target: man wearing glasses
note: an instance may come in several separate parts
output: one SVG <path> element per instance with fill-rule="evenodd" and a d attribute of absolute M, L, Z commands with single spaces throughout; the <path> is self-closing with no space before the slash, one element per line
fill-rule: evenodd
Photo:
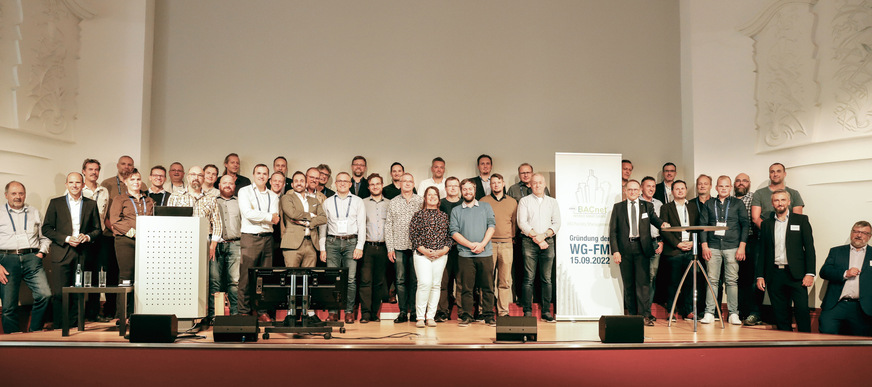
<path fill-rule="evenodd" d="M 872 276 L 866 268 L 872 264 L 872 250 L 868 249 L 868 243 L 872 234 L 872 225 L 866 221 L 858 221 L 853 225 L 850 235 L 850 244 L 834 247 L 830 251 L 823 266 L 820 270 L 820 277 L 829 281 L 822 303 L 819 329 L 821 333 L 836 334 L 844 334 L 860 336 L 872 336 Z"/>
<path fill-rule="evenodd" d="M 663 165 L 662 169 L 663 181 L 657 184 L 655 190 L 653 197 L 659 200 L 664 204 L 666 204 L 674 200 L 672 196 L 672 186 L 677 174 L 677 168 L 675 164 L 671 162 L 668 162 Z"/>
<path fill-rule="evenodd" d="M 166 206 L 171 193 L 164 189 L 167 173 L 166 169 L 162 165 L 159 165 L 152 167 L 149 177 L 150 182 L 150 186 L 148 190 L 148 196 L 155 202 L 155 206 Z"/>

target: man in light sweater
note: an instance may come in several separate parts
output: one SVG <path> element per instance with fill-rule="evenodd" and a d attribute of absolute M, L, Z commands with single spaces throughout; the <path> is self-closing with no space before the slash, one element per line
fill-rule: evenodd
<path fill-rule="evenodd" d="M 515 233 L 517 214 L 517 201 L 505 193 L 503 176 L 495 172 L 490 179 L 491 193 L 480 201 L 490 204 L 494 212 L 496 224 L 494 235 L 491 240 L 493 247 L 493 258 L 496 268 L 496 300 L 498 316 L 509 316 L 509 305 L 512 301 L 512 288 L 513 238 Z"/>

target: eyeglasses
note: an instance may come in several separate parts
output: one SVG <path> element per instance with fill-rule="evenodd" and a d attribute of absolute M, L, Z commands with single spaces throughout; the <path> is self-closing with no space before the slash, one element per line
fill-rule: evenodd
<path fill-rule="evenodd" d="M 855 230 L 851 230 L 852 234 L 860 234 L 866 236 L 872 236 L 872 233 L 863 231 Z"/>
<path fill-rule="evenodd" d="M 349 184 L 352 182 L 349 180 L 336 180 L 337 185 L 339 183 Z"/>
<path fill-rule="evenodd" d="M 150 176 L 152 177 L 159 178 L 166 178 L 166 176 L 164 175 L 151 174 Z"/>

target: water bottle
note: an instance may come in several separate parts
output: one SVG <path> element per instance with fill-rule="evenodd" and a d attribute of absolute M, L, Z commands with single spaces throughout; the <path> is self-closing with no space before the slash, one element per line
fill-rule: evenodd
<path fill-rule="evenodd" d="M 75 274 L 75 281 L 74 286 L 77 287 L 82 287 L 83 275 L 81 264 L 77 264 L 77 268 Z"/>

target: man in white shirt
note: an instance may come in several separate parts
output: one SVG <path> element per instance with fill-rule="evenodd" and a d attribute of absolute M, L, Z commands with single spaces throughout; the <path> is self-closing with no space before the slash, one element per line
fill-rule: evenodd
<path fill-rule="evenodd" d="M 239 313 L 244 314 L 251 313 L 250 297 L 248 293 L 249 269 L 253 267 L 261 267 L 271 264 L 273 247 L 272 242 L 273 231 L 272 226 L 278 223 L 280 219 L 278 212 L 278 195 L 266 188 L 266 183 L 269 176 L 269 168 L 263 164 L 259 164 L 253 168 L 253 184 L 242 188 L 238 188 L 238 197 L 240 212 L 242 217 L 240 242 L 242 259 L 240 267 L 239 294 Z M 267 322 L 273 320 L 263 311 L 257 311 L 260 320 Z"/>
<path fill-rule="evenodd" d="M 95 273 L 102 271 L 107 272 L 107 286 L 117 285 L 118 269 L 114 254 L 114 240 L 108 239 L 102 234 L 90 242 L 85 266 L 85 270 Z M 106 187 L 100 186 L 98 182 L 101 166 L 100 162 L 95 159 L 85 159 L 81 170 L 84 177 L 84 185 L 82 189 L 82 196 L 95 201 L 97 205 L 101 230 L 106 228 L 105 220 L 109 204 L 109 193 Z M 100 316 L 101 309 L 100 294 L 90 294 L 86 303 L 86 321 L 108 322 L 115 313 L 115 294 L 105 294 L 106 301 L 102 306 L 104 315 Z M 114 277 L 108 273 L 114 273 Z"/>
<path fill-rule="evenodd" d="M 660 255 L 663 249 L 663 242 L 658 229 L 651 225 L 651 235 L 654 243 L 655 253 L 651 260 L 650 274 L 651 278 L 650 283 L 650 296 L 652 303 L 654 299 L 656 277 L 659 266 Z M 654 177 L 647 176 L 641 180 L 641 187 L 642 191 L 640 199 L 653 204 L 655 212 L 658 216 L 661 216 L 660 208 L 662 207 L 663 202 L 653 197 L 656 187 Z"/>
<path fill-rule="evenodd" d="M 821 306 L 820 327 L 820 333 L 866 336 L 872 335 L 872 276 L 867 268 L 872 264 L 872 250 L 867 246 L 872 234 L 872 225 L 866 221 L 858 221 L 851 227 L 850 244 L 834 247 L 830 250 L 825 262 L 820 271 L 821 278 L 829 281 Z"/>
<path fill-rule="evenodd" d="M 523 308 L 525 316 L 532 316 L 533 285 L 537 268 L 539 272 L 542 299 L 540 307 L 542 321 L 555 322 L 551 309 L 552 286 L 551 279 L 555 255 L 555 240 L 554 236 L 559 229 L 561 222 L 558 203 L 555 199 L 545 195 L 545 179 L 543 175 L 537 173 L 532 176 L 532 194 L 521 199 L 517 212 L 519 230 L 526 236 L 523 240 L 526 274 L 524 279 Z"/>
<path fill-rule="evenodd" d="M 327 219 L 327 224 L 320 227 L 320 258 L 322 262 L 326 262 L 328 267 L 348 268 L 348 277 L 347 296 L 344 321 L 348 324 L 353 324 L 355 320 L 354 313 L 356 294 L 356 276 L 357 262 L 363 255 L 363 247 L 366 240 L 366 213 L 362 199 L 355 195 L 349 194 L 352 183 L 351 175 L 345 172 L 340 172 L 336 177 L 335 183 L 337 189 L 336 194 L 327 200 L 323 204 Z M 339 321 L 338 311 L 331 311 L 328 317 L 329 321 Z"/>
<path fill-rule="evenodd" d="M 431 186 L 435 186 L 439 189 L 440 199 L 445 198 L 447 194 L 446 192 L 444 175 L 445 171 L 445 161 L 440 157 L 435 157 L 431 163 L 431 178 L 425 179 L 419 184 L 418 191 L 418 195 L 423 196 L 426 189 Z"/>
<path fill-rule="evenodd" d="M 5 195 L 7 202 L 0 212 L 6 212 L 0 218 L 0 299 L 2 299 L 2 318 L 3 330 L 6 334 L 20 332 L 18 311 L 19 305 L 18 293 L 22 279 L 33 294 L 34 302 L 31 314 L 30 331 L 38 331 L 42 329 L 44 315 L 47 309 L 51 292 L 43 266 L 42 258 L 48 253 L 50 240 L 41 233 L 41 219 L 39 210 L 25 204 L 26 192 L 24 185 L 16 181 L 10 181 L 5 187 Z"/>

